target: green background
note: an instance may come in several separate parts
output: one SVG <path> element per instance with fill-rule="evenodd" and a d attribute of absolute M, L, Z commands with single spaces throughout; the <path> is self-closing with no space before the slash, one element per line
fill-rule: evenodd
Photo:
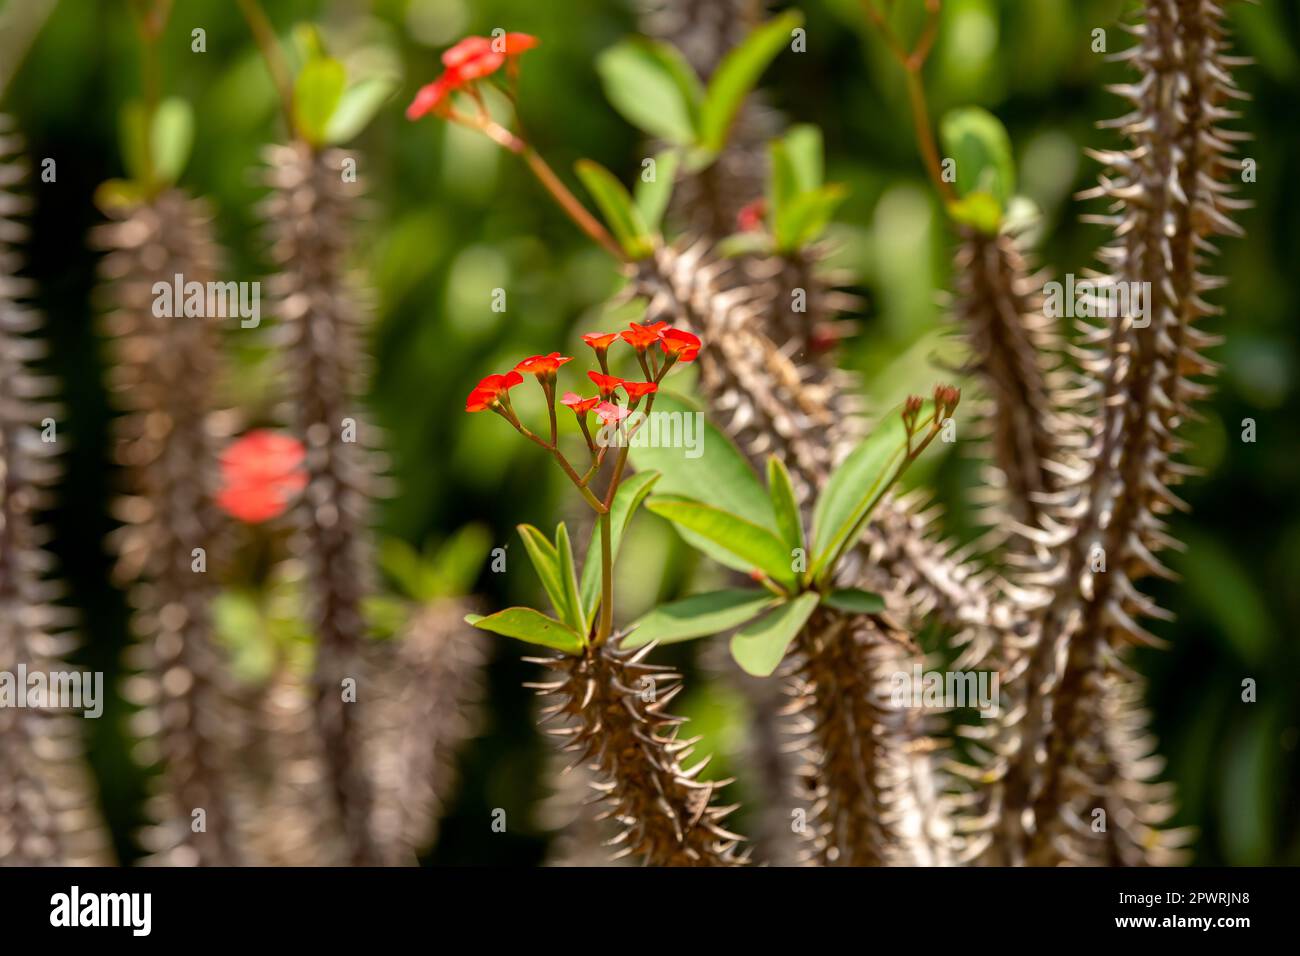
<path fill-rule="evenodd" d="M 277 1 L 267 5 L 277 29 L 315 20 L 334 43 L 384 43 L 403 73 L 401 89 L 352 148 L 374 203 L 356 235 L 357 263 L 377 291 L 371 406 L 386 435 L 399 492 L 378 506 L 382 532 L 421 545 L 476 519 L 489 525 L 496 544 L 513 543 L 508 574 L 482 574 L 478 587 L 492 606 L 541 600 L 512 528 L 522 520 L 546 526 L 569 509 L 558 475 L 496 418 L 463 414 L 463 396 L 480 377 L 535 352 L 573 351 L 576 333 L 600 328 L 600 304 L 618 285 L 609 263 L 555 209 L 514 159 L 473 135 L 433 120 L 410 125 L 401 114 L 417 87 L 437 75 L 437 52 L 461 36 L 503 26 L 542 38 L 523 61 L 522 113 L 538 147 L 582 195 L 569 171 L 580 156 L 597 159 L 630 183 L 646 153 L 641 136 L 606 103 L 594 69 L 595 55 L 636 28 L 635 11 L 619 0 L 378 0 L 372 3 Z M 1191 460 L 1209 472 L 1183 489 L 1193 512 L 1172 522 L 1187 551 L 1170 559 L 1185 580 L 1154 589 L 1178 621 L 1154 626 L 1171 647 L 1140 654 L 1163 753 L 1178 787 L 1181 822 L 1199 827 L 1198 864 L 1300 863 L 1298 651 L 1294 623 L 1300 615 L 1300 535 L 1296 324 L 1294 310 L 1300 192 L 1296 190 L 1300 7 L 1266 0 L 1259 6 L 1231 5 L 1241 51 L 1258 59 L 1238 80 L 1254 97 L 1238 125 L 1257 134 L 1243 152 L 1258 162 L 1258 181 L 1243 188 L 1256 207 L 1240 216 L 1250 238 L 1224 241 L 1217 267 L 1233 281 L 1213 298 L 1223 306 L 1220 389 L 1191 434 Z M 109 410 L 88 231 L 101 219 L 91 199 L 99 182 L 124 174 L 115 138 L 119 109 L 140 91 L 140 48 L 124 2 L 63 0 L 39 34 L 0 100 L 29 142 L 32 160 L 56 159 L 57 182 L 32 185 L 36 206 L 28 255 L 53 344 L 48 368 L 64 382 L 66 471 L 51 518 L 57 557 L 86 636 L 76 662 L 118 679 L 126 637 L 124 597 L 108 583 L 108 503 L 119 476 L 110 466 Z M 865 306 L 845 353 L 879 406 L 896 402 L 908 384 L 934 378 L 924 364 L 944 323 L 937 291 L 946 287 L 951 240 L 917 160 L 897 69 L 864 29 L 855 0 L 807 2 L 807 54 L 782 56 L 764 78 L 765 100 L 790 122 L 813 122 L 825 129 L 830 179 L 846 183 L 851 195 L 838 217 L 839 260 L 854 269 Z M 1112 52 L 1129 42 L 1118 26 L 1130 4 L 1112 0 L 947 0 L 939 42 L 926 74 L 935 113 L 971 102 L 992 109 L 1011 130 L 1023 191 L 1041 206 L 1047 229 L 1037 257 L 1058 275 L 1085 269 L 1104 233 L 1080 221 L 1071 194 L 1092 184 L 1096 167 L 1080 150 L 1116 144 L 1095 122 L 1122 112 L 1104 85 L 1125 79 L 1124 67 L 1090 51 L 1091 30 L 1104 28 Z M 255 214 L 260 148 L 284 135 L 268 77 L 231 0 L 179 0 L 161 45 L 165 93 L 186 97 L 196 109 L 196 144 L 181 185 L 212 200 L 228 258 L 227 279 L 258 280 L 268 268 Z M 461 755 L 462 784 L 429 862 L 528 863 L 544 859 L 547 837 L 534 812 L 548 789 L 544 746 L 533 729 L 520 647 L 503 639 L 494 647 L 484 731 Z M 131 763 L 123 707 L 115 701 L 92 729 L 91 755 L 121 859 L 134 859 L 145 776 Z M 693 568 L 660 520 L 644 515 L 634 529 L 618 579 L 629 615 L 680 589 Z M 744 713 L 718 681 L 695 680 L 684 704 L 712 749 L 733 750 L 744 734 Z M 965 491 L 975 480 L 975 463 L 958 453 L 931 458 L 932 474 L 956 533 L 972 533 Z M 228 335 L 232 356 L 256 357 L 258 343 Z M 249 378 L 235 399 L 255 403 L 266 384 Z M 507 289 L 508 310 L 491 312 L 489 289 Z M 1244 678 L 1258 681 L 1258 703 L 1239 700 Z M 190 52 L 190 30 L 206 29 L 206 53 Z M 492 832 L 491 810 L 507 810 L 507 832 Z M 1257 422 L 1258 442 L 1240 441 L 1244 418 Z"/>

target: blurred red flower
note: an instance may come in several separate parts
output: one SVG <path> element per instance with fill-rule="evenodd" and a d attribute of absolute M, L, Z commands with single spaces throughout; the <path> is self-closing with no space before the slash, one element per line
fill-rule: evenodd
<path fill-rule="evenodd" d="M 456 70 L 447 70 L 433 82 L 422 87 L 406 110 L 406 115 L 409 120 L 417 120 L 431 112 L 437 111 L 449 102 L 450 94 L 463 85 L 465 80 Z"/>
<path fill-rule="evenodd" d="M 458 72 L 465 81 L 477 79 L 495 72 L 504 63 L 505 55 L 494 50 L 490 40 L 480 36 L 471 36 L 463 39 L 442 53 L 441 59 L 445 67 Z"/>
<path fill-rule="evenodd" d="M 406 111 L 408 120 L 417 120 L 431 112 L 436 112 L 449 102 L 450 94 L 468 84 L 494 73 L 507 61 L 538 45 L 538 40 L 531 35 L 520 33 L 507 33 L 502 36 L 491 39 L 479 36 L 466 37 L 444 52 L 440 58 L 446 69 L 437 79 L 421 88 Z"/>
<path fill-rule="evenodd" d="M 763 197 L 752 201 L 741 208 L 737 214 L 737 225 L 740 231 L 745 232 L 762 231 L 764 224 L 764 219 L 766 212 L 766 203 Z"/>
<path fill-rule="evenodd" d="M 216 505 L 232 516 L 247 523 L 260 523 L 281 515 L 308 481 L 304 468 L 305 448 L 297 439 L 275 431 L 260 429 L 248 433 L 228 446 L 220 456 L 221 485 L 216 496 Z"/>

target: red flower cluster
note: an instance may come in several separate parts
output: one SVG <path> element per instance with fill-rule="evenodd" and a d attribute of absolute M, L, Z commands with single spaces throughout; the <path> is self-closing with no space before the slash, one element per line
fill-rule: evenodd
<path fill-rule="evenodd" d="M 406 111 L 407 119 L 416 120 L 429 113 L 446 107 L 452 93 L 496 72 L 503 65 L 538 45 L 536 37 L 522 33 L 506 33 L 492 38 L 473 36 L 465 38 L 444 52 L 441 57 L 445 70 L 435 81 L 422 87 Z"/>
<path fill-rule="evenodd" d="M 303 466 L 305 450 L 301 442 L 284 434 L 268 430 L 255 430 L 243 436 L 225 449 L 220 458 L 221 485 L 216 498 L 218 506 L 236 519 L 249 523 L 260 523 L 281 515 L 300 491 L 306 486 L 307 476 Z"/>

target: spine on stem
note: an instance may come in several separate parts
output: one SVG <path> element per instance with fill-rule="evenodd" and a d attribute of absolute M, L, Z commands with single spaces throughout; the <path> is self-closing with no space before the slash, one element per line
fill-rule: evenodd
<path fill-rule="evenodd" d="M 606 809 L 604 814 L 618 823 L 614 859 L 631 857 L 653 866 L 738 866 L 748 861 L 738 849 L 742 837 L 726 829 L 724 822 L 736 807 L 716 805 L 715 794 L 726 783 L 700 780 L 707 758 L 685 768 L 697 738 L 679 738 L 683 718 L 669 715 L 665 708 L 681 689 L 680 676 L 663 666 L 648 664 L 644 660 L 653 645 L 633 651 L 618 650 L 612 641 L 587 647 L 581 655 L 534 660 L 551 671 L 553 680 L 535 687 L 548 700 L 541 719 L 557 724 L 548 732 L 564 741 L 563 749 L 577 765 L 587 766 L 594 778 L 592 785 Z"/>
<path fill-rule="evenodd" d="M 125 470 L 129 493 L 116 508 L 124 526 L 114 535 L 117 579 L 129 585 L 136 643 L 130 657 L 140 676 L 128 686 L 135 701 L 144 708 L 137 718 L 145 759 L 162 764 L 161 789 L 151 802 L 155 825 L 144 838 L 157 863 L 168 865 L 233 865 L 242 861 L 238 814 L 229 780 L 237 724 L 224 657 L 213 632 L 210 607 L 217 588 L 205 566 L 220 564 L 222 543 L 214 501 L 217 457 L 210 413 L 217 358 L 211 303 L 201 317 L 158 316 L 154 283 L 165 283 L 176 298 L 175 277 L 207 287 L 218 266 L 208 209 L 178 190 L 167 189 L 145 203 L 109 210 L 113 221 L 96 236 L 107 252 L 100 273 L 112 306 L 105 325 L 116 358 L 111 387 L 126 415 L 119 421 L 115 456 Z M 201 811 L 205 826 L 192 825 Z"/>
<path fill-rule="evenodd" d="M 44 546 L 48 536 L 37 519 L 49 503 L 49 488 L 59 473 L 53 457 L 57 444 L 42 439 L 41 431 L 60 416 L 51 398 L 53 383 L 32 368 L 45 353 L 43 344 L 30 336 L 40 327 L 40 316 L 23 302 L 31 286 L 17 275 L 22 261 L 16 248 L 27 232 L 17 218 L 27 212 L 29 202 L 16 191 L 26 176 L 19 158 L 21 142 L 0 115 L 0 671 L 16 672 L 20 665 L 35 673 L 66 669 L 62 659 L 73 649 L 67 611 L 55 604 L 61 589 L 49 576 L 53 559 Z M 94 865 L 107 863 L 108 847 L 74 716 L 48 707 L 0 707 L 0 862 L 13 865 Z"/>
<path fill-rule="evenodd" d="M 1169 788 L 1152 781 L 1161 766 L 1137 703 L 1140 687 L 1125 661 L 1129 647 L 1159 643 L 1138 621 L 1169 616 L 1136 589 L 1140 577 L 1170 575 L 1155 554 L 1174 545 L 1165 516 L 1186 506 L 1169 489 L 1189 472 L 1174 458 L 1184 446 L 1176 431 L 1208 388 L 1194 379 L 1215 369 L 1201 353 L 1217 341 L 1198 327 L 1215 309 L 1201 297 L 1223 281 L 1202 272 L 1215 236 L 1241 234 L 1231 215 L 1243 204 L 1231 198 L 1226 176 L 1239 168 L 1231 144 L 1244 137 L 1219 125 L 1238 116 L 1227 104 L 1244 97 L 1234 82 L 1221 9 L 1205 0 L 1147 0 L 1135 45 L 1122 56 L 1139 72 L 1136 81 L 1114 88 L 1134 109 L 1113 123 L 1131 141 L 1129 150 L 1096 154 L 1108 169 L 1091 195 L 1112 200 L 1114 211 L 1100 219 L 1115 229 L 1115 240 L 1099 254 L 1109 272 L 1098 280 L 1101 292 L 1141 289 L 1146 301 L 1139 315 L 1132 309 L 1083 324 L 1084 344 L 1091 350 L 1082 364 L 1095 415 L 1088 451 L 1042 536 L 1058 557 L 1035 582 L 1053 588 L 1024 670 L 1023 699 L 1015 725 L 1002 734 L 1014 743 L 996 769 L 989 799 L 1006 818 L 1029 823 L 1006 841 L 1013 862 L 1165 865 L 1182 860 L 1186 832 L 1161 829 L 1173 813 Z M 1105 829 L 1090 825 L 1104 812 Z"/>
<path fill-rule="evenodd" d="M 289 394 L 287 419 L 306 447 L 307 487 L 296 509 L 297 553 L 306 566 L 310 621 L 318 642 L 314 684 L 316 720 L 323 741 L 332 799 L 343 824 L 351 863 L 370 866 L 385 861 L 371 828 L 374 792 L 367 775 L 360 710 L 367 686 L 363 644 L 367 630 L 361 603 L 369 590 L 368 503 L 376 488 L 374 453 L 359 398 L 366 373 L 366 356 L 360 339 L 366 315 L 345 265 L 359 184 L 343 174 L 346 158 L 339 150 L 316 151 L 300 141 L 268 149 L 268 179 L 273 191 L 263 209 L 278 270 L 272 281 Z M 344 698 L 348 684 L 357 689 L 356 703 Z"/>

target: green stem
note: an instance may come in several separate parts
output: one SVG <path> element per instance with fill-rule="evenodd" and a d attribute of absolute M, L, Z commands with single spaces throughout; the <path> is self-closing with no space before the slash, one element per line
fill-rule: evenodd
<path fill-rule="evenodd" d="M 238 4 L 264 60 L 280 99 L 290 136 L 295 134 L 292 78 L 272 25 L 257 0 L 238 0 Z"/>
<path fill-rule="evenodd" d="M 613 566 L 611 517 L 607 509 L 599 517 L 601 535 L 602 589 L 598 627 L 594 643 L 598 646 L 603 645 L 612 630 L 613 608 Z"/>

